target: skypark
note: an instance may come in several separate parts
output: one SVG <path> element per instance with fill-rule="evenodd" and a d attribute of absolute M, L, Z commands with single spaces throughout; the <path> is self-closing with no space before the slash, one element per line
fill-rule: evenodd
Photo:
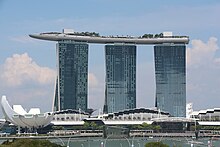
<path fill-rule="evenodd" d="M 96 43 L 101 44 L 112 44 L 116 43 L 135 44 L 161 44 L 165 43 L 182 44 L 188 44 L 189 42 L 189 37 L 187 36 L 173 36 L 171 32 L 166 32 L 159 34 L 154 34 L 156 35 L 150 34 L 144 34 L 144 35 L 140 37 L 124 36 L 100 36 L 99 33 L 93 32 L 79 32 L 67 31 L 64 29 L 62 33 L 57 32 L 53 32 L 36 34 L 30 34 L 29 36 L 33 38 L 44 40 L 54 41 L 71 40 L 78 42 Z"/>

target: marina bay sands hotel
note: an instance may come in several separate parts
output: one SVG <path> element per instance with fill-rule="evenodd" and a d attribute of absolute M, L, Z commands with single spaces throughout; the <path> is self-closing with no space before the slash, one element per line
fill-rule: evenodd
<path fill-rule="evenodd" d="M 87 112 L 88 92 L 88 51 L 90 43 L 105 44 L 105 66 L 106 70 L 105 77 L 105 100 L 103 111 L 106 113 L 118 112 L 122 110 L 136 108 L 136 61 L 137 45 L 154 45 L 155 75 L 156 83 L 155 106 L 162 111 L 169 112 L 172 116 L 181 117 L 185 117 L 186 113 L 186 46 L 189 42 L 189 37 L 185 36 L 173 36 L 171 32 L 166 32 L 159 34 L 145 34 L 139 37 L 123 36 L 101 36 L 97 33 L 93 32 L 75 32 L 69 29 L 64 29 L 62 33 L 53 32 L 29 35 L 33 38 L 58 42 L 56 46 L 57 56 L 57 76 L 54 100 L 54 111 L 69 109 L 80 109 Z"/>

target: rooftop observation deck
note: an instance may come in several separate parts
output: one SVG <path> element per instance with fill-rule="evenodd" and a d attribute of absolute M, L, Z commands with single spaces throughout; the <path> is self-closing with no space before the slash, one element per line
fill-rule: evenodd
<path fill-rule="evenodd" d="M 189 42 L 189 37 L 187 36 L 170 36 L 172 35 L 167 36 L 162 33 L 153 35 L 154 34 L 145 34 L 142 36 L 137 37 L 127 36 L 100 36 L 99 33 L 91 32 L 93 33 L 87 32 L 74 32 L 68 33 L 62 32 L 64 33 L 54 32 L 47 32 L 49 33 L 32 34 L 28 35 L 31 37 L 37 39 L 53 41 L 72 40 L 78 42 L 94 43 L 101 44 L 112 44 L 116 43 L 135 44 L 161 44 L 165 43 L 182 44 L 188 44 Z"/>

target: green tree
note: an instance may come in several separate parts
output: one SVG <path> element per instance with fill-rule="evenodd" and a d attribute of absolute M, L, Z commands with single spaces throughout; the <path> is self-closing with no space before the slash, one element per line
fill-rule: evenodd
<path fill-rule="evenodd" d="M 154 37 L 154 38 L 158 38 L 159 36 L 159 34 L 155 34 Z"/>
<path fill-rule="evenodd" d="M 64 127 L 62 126 L 52 126 L 52 129 L 55 130 L 64 130 Z"/>
<path fill-rule="evenodd" d="M 84 122 L 83 127 L 85 129 L 89 129 L 90 125 L 90 123 L 86 122 Z"/>
<path fill-rule="evenodd" d="M 146 143 L 145 146 L 146 147 L 170 147 L 168 145 L 164 144 L 161 142 L 148 142 L 150 143 Z"/>
<path fill-rule="evenodd" d="M 49 142 L 51 141 L 45 140 L 29 139 L 16 139 L 12 141 L 6 141 L 1 144 L 0 147 L 61 147 L 63 146 L 53 143 Z"/>
<path fill-rule="evenodd" d="M 191 127 L 190 125 L 190 130 L 193 131 L 202 129 L 202 126 L 198 125 L 194 126 L 193 124 Z"/>
<path fill-rule="evenodd" d="M 159 125 L 155 125 L 157 126 L 154 126 L 153 130 L 157 131 L 157 132 L 161 130 L 161 127 Z"/>
<path fill-rule="evenodd" d="M 91 126 L 93 130 L 97 129 L 97 124 L 95 122 L 91 122 L 90 125 Z"/>
<path fill-rule="evenodd" d="M 163 33 L 160 33 L 159 36 L 161 38 L 163 38 Z"/>
<path fill-rule="evenodd" d="M 141 125 L 143 128 L 144 129 L 152 129 L 153 128 L 152 125 L 146 123 L 142 123 Z"/>

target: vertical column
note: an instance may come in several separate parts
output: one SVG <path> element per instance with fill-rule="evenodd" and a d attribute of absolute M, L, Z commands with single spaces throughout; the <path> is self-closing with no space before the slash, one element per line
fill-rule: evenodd
<path fill-rule="evenodd" d="M 186 59 L 186 54 L 185 52 L 186 48 L 184 44 L 180 44 L 176 45 L 170 44 L 165 45 L 161 44 L 163 45 L 158 45 L 154 46 L 155 69 L 156 81 L 156 107 L 161 110 L 164 111 L 169 112 L 172 116 L 179 117 L 185 117 L 186 113 Z"/>
<path fill-rule="evenodd" d="M 107 113 L 116 112 L 121 110 L 128 109 L 136 108 L 136 46 L 134 45 L 123 44 L 120 44 L 116 45 L 106 45 L 105 48 L 105 58 L 106 66 L 105 95 L 105 99 L 104 112 Z"/>
<path fill-rule="evenodd" d="M 52 110 L 55 111 L 59 111 L 60 110 L 58 98 L 58 77 L 56 77 L 55 86 L 55 92 L 53 102 L 53 106 Z"/>
<path fill-rule="evenodd" d="M 57 108 L 60 110 L 71 109 L 79 110 L 78 109 L 85 111 L 87 110 L 87 106 L 88 76 L 88 44 L 86 43 L 81 43 L 70 41 L 66 40 L 68 41 L 62 41 L 58 42 L 57 47 L 57 54 L 58 58 L 57 69 L 58 78 L 57 83 L 57 87 L 55 93 L 57 92 L 57 97 L 58 101 L 54 100 L 54 105 L 56 105 L 56 101 L 58 106 Z M 56 98 L 56 94 L 55 95 L 55 99 Z"/>

